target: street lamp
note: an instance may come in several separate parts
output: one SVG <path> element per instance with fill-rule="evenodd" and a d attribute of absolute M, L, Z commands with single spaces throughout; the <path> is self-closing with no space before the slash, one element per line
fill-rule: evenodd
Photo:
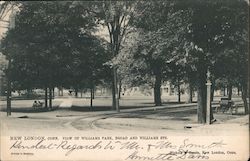
<path fill-rule="evenodd" d="M 211 78 L 211 74 L 208 68 L 207 75 L 207 84 L 206 82 L 207 90 L 207 106 L 206 110 L 207 108 L 206 115 L 206 122 L 207 124 L 211 124 L 210 116 L 211 102 L 211 86 L 212 84 L 210 78 Z"/>

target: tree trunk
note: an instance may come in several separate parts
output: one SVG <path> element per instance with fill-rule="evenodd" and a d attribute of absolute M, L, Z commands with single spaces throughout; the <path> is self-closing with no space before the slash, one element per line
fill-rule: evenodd
<path fill-rule="evenodd" d="M 205 70 L 203 66 L 200 66 L 200 69 L 198 69 L 198 75 L 199 73 L 198 78 L 197 90 L 198 94 L 197 103 L 198 108 L 197 106 L 198 123 L 205 124 L 206 122 L 206 107 L 207 101 L 206 103 L 207 98 L 207 94 L 206 79 L 206 71 L 207 73 L 206 68 Z"/>
<path fill-rule="evenodd" d="M 92 99 L 95 99 L 95 86 L 93 84 L 92 93 Z"/>
<path fill-rule="evenodd" d="M 45 90 L 45 107 L 47 110 L 48 106 L 48 92 L 47 87 L 43 90 Z"/>
<path fill-rule="evenodd" d="M 119 84 L 119 88 L 118 93 L 119 91 L 119 96 L 118 96 L 120 100 L 121 96 L 121 94 L 122 84 L 120 79 Z"/>
<path fill-rule="evenodd" d="M 7 82 L 7 99 L 6 97 L 7 101 L 7 116 L 10 116 L 11 114 L 11 90 L 12 92 L 11 86 L 11 82 L 9 76 L 6 78 L 8 79 Z"/>
<path fill-rule="evenodd" d="M 117 110 L 118 112 L 120 111 L 119 106 L 118 90 L 117 85 L 117 73 L 116 68 L 113 68 L 113 73 L 112 88 L 112 110 Z"/>
<path fill-rule="evenodd" d="M 211 95 L 210 100 L 210 120 L 212 123 L 214 119 L 213 110 L 212 103 L 214 99 L 215 84 L 215 80 L 216 79 L 212 78 L 211 93 L 210 91 Z"/>
<path fill-rule="evenodd" d="M 188 96 L 188 101 L 186 102 L 191 103 L 193 102 L 193 88 L 191 84 L 192 83 L 189 83 L 188 92 L 189 93 Z"/>
<path fill-rule="evenodd" d="M 114 57 L 118 55 L 120 47 L 119 36 L 120 38 L 121 26 L 120 18 L 119 16 L 115 14 L 113 17 L 113 19 L 112 23 L 109 23 L 111 27 L 108 27 L 109 31 L 110 41 L 110 45 L 112 56 Z M 119 104 L 118 89 L 117 82 L 118 78 L 117 73 L 117 69 L 114 65 L 113 68 L 113 73 L 112 90 L 112 110 L 114 110 L 116 109 L 118 113 L 120 111 Z"/>
<path fill-rule="evenodd" d="M 156 106 L 160 106 L 162 105 L 161 100 L 161 80 L 162 82 L 161 74 L 160 72 L 156 72 L 155 74 L 155 78 L 154 91 L 154 102 Z"/>
<path fill-rule="evenodd" d="M 75 89 L 75 96 L 77 99 L 78 95 L 78 89 Z"/>
<path fill-rule="evenodd" d="M 49 108 L 52 109 L 52 88 L 50 86 L 49 91 Z"/>
<path fill-rule="evenodd" d="M 198 101 L 197 105 L 198 105 L 197 109 L 198 119 L 198 123 L 204 123 L 202 124 L 206 123 L 206 88 L 205 83 L 204 81 L 200 81 L 198 87 Z"/>
<path fill-rule="evenodd" d="M 27 89 L 27 98 L 30 98 L 31 96 L 32 89 L 31 91 L 31 89 Z"/>
<path fill-rule="evenodd" d="M 237 95 L 240 96 L 240 84 L 237 88 Z"/>
<path fill-rule="evenodd" d="M 248 106 L 249 107 L 245 108 L 245 114 L 248 114 L 249 113 L 250 103 L 250 70 L 249 73 L 249 78 L 248 89 L 247 87 L 248 91 Z M 247 100 L 246 102 L 246 106 L 245 107 L 247 106 Z M 250 56 L 249 55 L 249 57 L 250 57 Z M 250 66 L 250 65 L 249 64 L 249 66 Z M 245 100 L 246 100 L 246 99 L 245 98 Z"/>
<path fill-rule="evenodd" d="M 11 69 L 11 59 L 10 59 L 8 64 L 7 77 L 7 99 L 6 97 L 7 101 L 6 104 L 7 102 L 7 110 L 6 108 L 7 112 L 7 116 L 10 116 L 11 114 L 11 98 L 12 96 L 11 97 L 12 93 L 11 80 L 10 75 L 9 71 L 10 73 L 9 69 Z"/>
<path fill-rule="evenodd" d="M 213 121 L 214 119 L 213 110 L 212 105 L 212 101 L 211 103 L 210 107 L 211 105 L 210 110 L 210 121 Z"/>
<path fill-rule="evenodd" d="M 211 89 L 211 103 L 214 99 L 214 88 L 212 84 Z"/>
<path fill-rule="evenodd" d="M 229 85 L 227 89 L 228 89 L 228 97 L 230 101 L 232 98 L 232 85 Z"/>
<path fill-rule="evenodd" d="M 115 105 L 116 107 L 116 102 L 115 93 L 115 89 L 114 80 L 112 80 L 112 106 L 111 110 L 115 110 L 116 109 Z"/>
<path fill-rule="evenodd" d="M 182 102 L 181 101 L 181 93 L 179 79 L 178 81 L 177 89 L 178 91 L 178 103 Z"/>
<path fill-rule="evenodd" d="M 52 96 L 54 100 L 55 94 L 55 88 L 53 86 L 52 91 Z"/>
<path fill-rule="evenodd" d="M 58 89 L 58 96 L 61 96 L 61 91 L 59 86 Z"/>
<path fill-rule="evenodd" d="M 223 90 L 223 96 L 226 96 L 226 87 L 224 87 Z"/>
<path fill-rule="evenodd" d="M 244 84 L 242 86 L 242 99 L 243 101 L 245 114 L 248 114 L 249 112 L 249 110 L 247 100 L 247 86 L 248 85 Z"/>
<path fill-rule="evenodd" d="M 94 94 L 93 90 L 94 92 L 93 88 L 93 86 L 90 91 L 91 94 L 90 99 L 90 107 L 92 111 L 93 109 L 93 92 Z"/>
<path fill-rule="evenodd" d="M 211 91 L 211 103 L 214 99 L 214 95 L 215 87 L 215 79 L 212 80 Z"/>

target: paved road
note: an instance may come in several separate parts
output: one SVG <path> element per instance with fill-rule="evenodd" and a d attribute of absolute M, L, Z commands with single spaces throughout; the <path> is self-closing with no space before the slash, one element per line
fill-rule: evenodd
<path fill-rule="evenodd" d="M 137 129 L 144 130 L 173 130 L 182 131 L 185 125 L 190 124 L 195 124 L 197 119 L 196 112 L 196 106 L 185 106 L 181 107 L 173 107 L 162 109 L 156 109 L 154 108 L 145 110 L 139 109 L 136 111 L 123 110 L 119 113 L 114 111 L 110 111 L 86 112 L 70 111 L 69 109 L 57 109 L 59 110 L 43 113 L 13 113 L 12 118 L 6 118 L 5 123 L 7 123 L 10 130 L 27 130 L 31 128 L 34 129 L 43 131 L 44 129 L 49 131 L 55 129 L 60 131 L 69 130 L 77 131 L 106 130 L 133 130 Z M 237 115 L 221 114 L 215 114 L 215 116 L 219 122 L 225 121 L 241 117 Z M 27 116 L 27 118 L 19 118 L 23 116 Z"/>
<path fill-rule="evenodd" d="M 31 129 L 36 133 L 47 131 L 56 131 L 59 133 L 63 133 L 66 131 L 78 132 L 89 131 L 101 131 L 105 130 L 109 131 L 118 130 L 118 131 L 127 130 L 131 131 L 135 130 L 150 131 L 154 130 L 173 131 L 178 131 L 183 132 L 184 127 L 188 124 L 196 124 L 197 121 L 196 104 L 168 104 L 164 106 L 155 107 L 151 107 L 150 101 L 146 103 L 147 107 L 140 108 L 143 104 L 139 101 L 132 100 L 130 103 L 131 107 L 133 105 L 139 106 L 134 109 L 132 108 L 122 109 L 120 113 L 113 111 L 92 111 L 87 109 L 82 111 L 73 110 L 69 107 L 73 105 L 77 105 L 84 102 L 87 106 L 89 100 L 67 98 L 54 100 L 59 106 L 58 110 L 46 112 L 13 112 L 11 117 L 7 118 L 5 112 L 0 113 L 3 119 L 4 125 L 9 131 L 27 132 Z M 239 115 L 234 115 L 218 113 L 214 115 L 218 123 L 222 123 L 226 121 L 243 117 Z M 105 99 L 96 99 L 95 102 L 98 107 Z M 28 105 L 33 101 L 28 101 Z M 244 120 L 242 124 L 247 123 Z M 110 102 L 106 101 L 106 105 Z M 21 100 L 20 102 L 25 105 Z M 88 107 L 85 106 L 81 108 Z"/>
<path fill-rule="evenodd" d="M 110 137 L 143 136 L 163 136 L 177 142 L 189 138 L 200 144 L 200 140 L 206 142 L 209 137 L 211 142 L 224 140 L 222 141 L 226 143 L 230 143 L 228 147 L 235 147 L 233 143 L 237 143 L 241 142 L 242 147 L 248 147 L 245 141 L 249 135 L 248 120 L 248 116 L 224 114 L 221 113 L 215 114 L 217 121 L 211 125 L 206 125 L 196 124 L 197 120 L 196 104 L 180 104 L 182 105 L 169 104 L 164 107 L 148 107 L 133 109 L 122 109 L 120 113 L 113 111 L 91 111 L 87 110 L 79 111 L 69 108 L 71 101 L 67 100 L 57 100 L 59 106 L 61 103 L 61 107 L 53 111 L 41 112 L 13 112 L 11 117 L 6 117 L 6 112 L 0 112 L 1 120 L 0 124 L 1 129 L 0 134 L 4 140 L 8 140 L 10 136 L 43 137 L 58 137 L 60 141 L 64 137 L 79 137 L 83 138 L 98 137 Z M 85 148 L 81 151 L 73 153 L 84 157 Z M 86 142 L 92 142 L 92 139 L 79 141 L 79 144 L 86 144 Z M 66 154 L 60 150 L 61 154 L 56 153 L 54 160 L 59 156 L 63 156 Z M 42 150 L 38 152 L 43 156 L 47 156 L 48 155 Z M 142 140 L 142 142 L 152 143 L 152 140 Z M 96 150 L 88 156 L 96 156 Z M 113 155 L 113 151 L 109 153 L 105 150 L 105 154 L 109 155 Z M 242 149 L 238 149 L 237 154 L 241 155 Z M 89 100 L 79 100 L 79 102 L 85 101 L 86 105 Z M 119 151 L 118 155 L 124 154 L 124 151 Z M 78 139 L 73 142 L 78 143 Z M 215 139 L 211 140 L 211 136 Z M 71 103 L 74 105 L 75 101 Z M 10 147 L 10 145 L 5 147 Z"/>

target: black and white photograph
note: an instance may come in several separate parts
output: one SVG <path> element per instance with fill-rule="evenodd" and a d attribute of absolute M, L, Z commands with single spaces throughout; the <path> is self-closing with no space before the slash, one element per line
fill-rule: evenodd
<path fill-rule="evenodd" d="M 248 0 L 91 0 L 85 1 L 0 1 L 0 160 L 5 161 L 102 161 L 181 161 L 247 161 L 249 157 L 249 111 L 250 101 L 249 11 L 250 5 Z"/>

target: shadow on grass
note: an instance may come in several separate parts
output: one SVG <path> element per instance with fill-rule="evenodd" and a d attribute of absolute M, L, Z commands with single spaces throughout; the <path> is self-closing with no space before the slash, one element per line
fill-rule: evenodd
<path fill-rule="evenodd" d="M 185 111 L 175 111 L 175 112 L 167 110 L 168 109 L 157 110 L 153 110 L 153 109 L 151 110 L 142 110 L 130 112 L 123 113 L 120 115 L 114 116 L 117 118 L 148 118 L 148 116 L 153 115 L 157 118 L 157 117 L 161 118 L 162 117 L 166 117 L 166 116 L 174 119 L 175 120 L 189 121 L 191 119 L 185 118 L 191 116 L 198 114 L 196 109 L 193 109 Z M 72 105 L 71 110 L 76 111 L 90 112 L 93 111 L 106 111 L 111 110 L 111 107 L 109 106 L 94 106 L 91 110 L 89 106 L 73 106 Z M 146 107 L 144 106 L 121 106 L 120 109 L 128 109 L 133 108 L 133 109 Z"/>
<path fill-rule="evenodd" d="M 58 109 L 58 106 L 54 106 L 56 107 L 52 107 L 52 109 L 46 108 L 41 108 L 35 109 L 31 107 L 27 107 L 21 108 L 20 107 L 16 108 L 11 108 L 11 112 L 24 113 L 33 113 L 48 112 L 53 111 Z M 0 111 L 5 112 L 7 112 L 7 109 L 5 108 L 1 109 L 0 110 Z"/>
<path fill-rule="evenodd" d="M 175 117 L 186 117 L 190 116 L 195 115 L 197 114 L 197 110 L 195 109 L 190 109 L 192 110 L 180 111 L 176 111 L 172 112 L 174 111 L 164 110 L 160 110 L 152 111 L 154 110 L 150 111 L 152 110 L 142 111 L 137 111 L 133 113 L 136 113 L 146 115 L 151 115 L 153 114 L 160 117 L 164 116 Z"/>
<path fill-rule="evenodd" d="M 249 115 L 244 113 L 245 112 L 241 112 L 239 113 L 234 113 L 231 115 L 242 116 Z"/>
<path fill-rule="evenodd" d="M 76 111 L 81 111 L 85 112 L 90 111 L 108 111 L 112 110 L 112 107 L 110 106 L 93 106 L 92 108 L 89 106 L 88 105 L 84 106 L 80 105 L 81 106 L 77 105 L 73 105 L 71 108 L 71 110 Z M 120 105 L 120 109 L 132 109 L 141 108 L 156 107 L 154 103 L 150 102 L 144 102 L 146 103 L 141 103 L 139 104 L 126 106 L 122 105 Z M 185 102 L 180 102 L 182 103 L 176 102 L 165 102 L 161 105 L 163 106 L 172 105 L 185 104 Z"/>
<path fill-rule="evenodd" d="M 75 111 L 80 111 L 84 112 L 93 111 L 108 111 L 115 110 L 114 108 L 113 110 L 111 106 L 93 106 L 92 108 L 89 106 L 72 106 L 70 109 L 70 110 Z M 146 106 L 140 105 L 142 106 L 120 106 L 120 109 L 132 109 L 141 108 L 154 107 L 152 106 Z"/>
<path fill-rule="evenodd" d="M 162 105 L 171 105 L 180 104 L 184 104 L 187 102 L 172 102 L 164 101 L 163 100 Z M 142 103 L 140 104 L 150 105 L 154 106 L 155 104 L 152 102 L 144 102 L 146 103 Z M 193 103 L 195 103 L 194 101 Z"/>

